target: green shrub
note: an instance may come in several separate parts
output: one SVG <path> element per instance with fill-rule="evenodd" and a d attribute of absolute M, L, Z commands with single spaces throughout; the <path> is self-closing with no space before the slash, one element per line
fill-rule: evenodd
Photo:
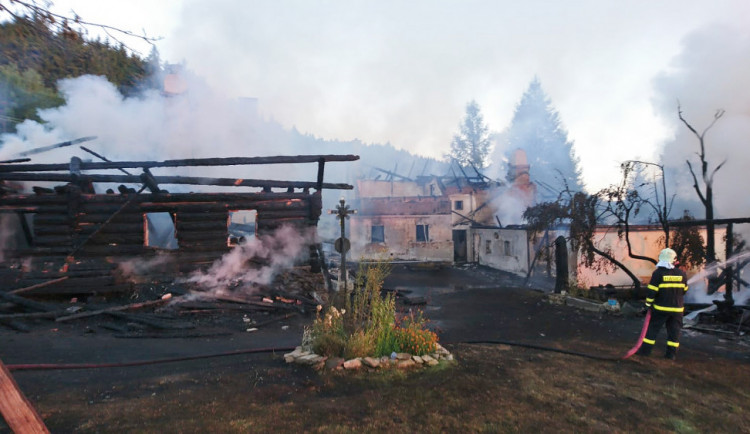
<path fill-rule="evenodd" d="M 407 352 L 418 355 L 434 352 L 438 336 L 425 328 L 425 321 L 420 314 L 407 317 L 399 325 L 396 318 L 395 297 L 392 292 L 381 297 L 382 284 L 390 271 L 390 263 L 383 261 L 371 265 L 361 267 L 354 284 L 354 289 L 338 296 L 333 304 L 344 307 L 329 306 L 324 312 L 320 306 L 312 327 L 306 330 L 304 337 L 305 342 L 310 342 L 314 352 L 323 356 L 353 358 L 357 357 L 389 355 L 393 352 Z"/>
<path fill-rule="evenodd" d="M 350 335 L 345 345 L 343 356 L 347 359 L 350 359 L 358 357 L 365 357 L 374 355 L 375 347 L 373 337 L 364 331 L 360 330 Z"/>

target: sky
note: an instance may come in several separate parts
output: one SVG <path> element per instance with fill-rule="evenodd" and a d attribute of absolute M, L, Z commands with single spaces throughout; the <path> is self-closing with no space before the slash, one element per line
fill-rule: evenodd
<path fill-rule="evenodd" d="M 257 97 L 261 116 L 322 138 L 390 144 L 418 154 L 440 158 L 447 153 L 469 101 L 476 100 L 491 131 L 501 132 L 508 127 L 515 107 L 532 78 L 539 78 L 571 139 L 588 189 L 594 191 L 619 180 L 619 163 L 628 159 L 657 160 L 666 153 L 681 155 L 664 163 L 677 162 L 685 173 L 686 144 L 693 140 L 676 118 L 678 99 L 685 115 L 700 128 L 708 123 L 718 107 L 728 111 L 716 128 L 719 137 L 743 133 L 749 112 L 747 95 L 750 67 L 745 68 L 750 54 L 750 1 L 740 0 L 699 1 L 695 0 L 629 1 L 576 0 L 570 1 L 425 0 L 403 1 L 312 0 L 264 1 L 217 0 L 147 1 L 56 0 L 54 9 L 62 14 L 73 10 L 86 21 L 98 22 L 161 38 L 156 44 L 162 60 L 184 64 L 216 92 L 228 97 Z M 136 39 L 122 39 L 146 56 L 151 49 Z M 713 157 L 726 159 L 737 141 L 729 140 L 731 146 Z"/>

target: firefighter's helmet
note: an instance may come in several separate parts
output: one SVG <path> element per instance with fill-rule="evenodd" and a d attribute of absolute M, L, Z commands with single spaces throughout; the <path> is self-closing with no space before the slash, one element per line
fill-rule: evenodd
<path fill-rule="evenodd" d="M 659 257 L 659 262 L 666 262 L 670 264 L 673 264 L 677 257 L 677 255 L 675 251 L 669 248 L 665 248 L 660 252 Z"/>

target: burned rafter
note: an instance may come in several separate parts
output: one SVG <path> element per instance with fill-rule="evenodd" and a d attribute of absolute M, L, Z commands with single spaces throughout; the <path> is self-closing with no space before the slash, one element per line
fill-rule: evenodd
<path fill-rule="evenodd" d="M 212 166 L 251 165 L 276 164 L 312 163 L 325 162 L 337 162 L 356 161 L 360 157 L 356 155 L 302 155 L 298 156 L 241 157 L 189 159 L 181 159 L 158 161 L 128 161 L 106 162 L 81 162 L 79 170 L 95 170 L 129 168 L 183 167 Z M 23 164 L 0 166 L 0 172 L 30 172 L 53 171 L 66 171 L 70 169 L 70 164 Z"/>
<path fill-rule="evenodd" d="M 217 186 L 236 187 L 273 188 L 317 189 L 320 185 L 316 182 L 248 179 L 178 176 L 152 176 L 156 184 L 171 184 Z M 0 180 L 43 182 L 73 182 L 73 176 L 69 174 L 41 173 L 0 173 Z M 140 176 L 132 175 L 116 175 L 92 174 L 78 176 L 78 180 L 101 183 L 135 183 L 139 184 L 143 182 Z M 353 186 L 342 183 L 321 183 L 320 188 L 327 189 L 350 190 Z"/>
<path fill-rule="evenodd" d="M 384 173 L 390 177 L 397 178 L 399 178 L 405 181 L 412 181 L 414 180 L 410 178 L 391 171 L 380 168 L 379 167 L 371 166 L 372 168 L 376 170 Z"/>
<path fill-rule="evenodd" d="M 84 137 L 47 146 L 40 147 L 36 148 L 16 154 L 19 157 L 24 157 L 37 154 L 42 153 L 47 151 L 70 146 L 77 144 L 93 140 L 97 138 L 96 136 L 87 136 L 89 137 Z"/>

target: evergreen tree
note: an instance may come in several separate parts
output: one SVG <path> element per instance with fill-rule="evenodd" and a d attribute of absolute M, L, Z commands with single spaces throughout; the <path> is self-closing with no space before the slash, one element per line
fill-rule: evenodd
<path fill-rule="evenodd" d="M 63 103 L 63 99 L 59 96 L 55 90 L 45 87 L 41 75 L 31 68 L 21 72 L 15 64 L 0 65 L 0 133 L 13 132 L 16 124 L 26 119 L 40 120 L 37 114 L 38 109 L 58 106 Z"/>
<path fill-rule="evenodd" d="M 0 129 L 4 132 L 15 131 L 15 125 L 25 119 L 39 120 L 36 113 L 38 109 L 52 107 L 62 104 L 64 100 L 57 94 L 57 83 L 60 79 L 89 74 L 106 76 L 108 80 L 118 86 L 119 90 L 126 95 L 132 94 L 138 87 L 153 85 L 144 81 L 147 72 L 146 61 L 137 55 L 127 51 L 122 44 L 114 46 L 107 41 L 86 39 L 81 30 L 74 29 L 66 19 L 60 20 L 29 2 L 29 15 L 13 15 L 11 20 L 0 23 Z"/>
<path fill-rule="evenodd" d="M 454 135 L 451 145 L 451 152 L 450 156 L 456 160 L 463 166 L 473 165 L 477 170 L 486 167 L 486 160 L 489 153 L 490 142 L 488 132 L 488 128 L 484 123 L 478 104 L 473 100 L 466 105 L 466 115 L 463 121 L 460 125 L 458 134 Z"/>
<path fill-rule="evenodd" d="M 567 133 L 562 126 L 558 114 L 553 108 L 549 99 L 542 89 L 538 78 L 534 78 L 517 106 L 510 126 L 504 135 L 506 155 L 509 159 L 515 149 L 523 149 L 527 155 L 531 180 L 537 184 L 540 201 L 556 200 L 560 192 L 567 190 L 577 192 L 583 189 L 578 161 L 572 150 L 572 142 L 568 140 Z"/>

